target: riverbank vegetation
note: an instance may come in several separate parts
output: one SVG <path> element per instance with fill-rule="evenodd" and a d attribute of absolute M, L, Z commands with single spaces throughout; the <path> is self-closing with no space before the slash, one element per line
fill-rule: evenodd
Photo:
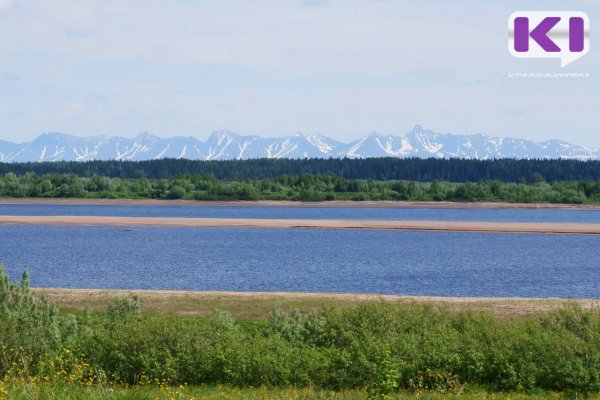
<path fill-rule="evenodd" d="M 555 310 L 522 317 L 499 317 L 485 311 L 453 311 L 443 306 L 428 304 L 392 304 L 380 301 L 359 303 L 355 308 L 325 307 L 315 310 L 283 310 L 275 306 L 267 319 L 237 318 L 218 310 L 206 317 L 188 317 L 143 313 L 143 298 L 132 297 L 115 300 L 103 311 L 65 313 L 44 302 L 35 302 L 26 273 L 20 283 L 11 283 L 4 272 L 0 270 L 0 381 L 5 394 L 31 384 L 36 391 L 62 387 L 75 391 L 132 387 L 136 390 L 175 390 L 182 386 L 201 390 L 222 385 L 228 388 L 268 388 L 275 398 L 284 398 L 286 390 L 296 391 L 309 390 L 318 398 L 332 398 L 317 393 L 345 393 L 344 398 L 384 398 L 422 394 L 434 396 L 496 392 L 532 394 L 559 392 L 563 395 L 587 394 L 600 392 L 600 309 L 585 310 L 573 303 Z"/>
<path fill-rule="evenodd" d="M 418 182 L 394 180 L 351 180 L 334 176 L 315 175 L 287 176 L 266 179 L 221 181 L 212 176 L 184 175 L 172 179 L 114 178 L 101 176 L 81 177 L 71 174 L 50 174 L 40 175 L 31 172 L 21 175 L 10 173 L 0 176 L 0 197 L 33 198 L 108 198 L 157 199 L 222 200 L 288 200 L 295 201 L 368 200 L 443 201 L 466 202 L 489 202 L 595 204 L 600 203 L 600 181 L 558 181 L 548 184 L 540 174 L 535 183 L 508 183 L 495 180 L 475 183 L 455 183 L 438 181 L 428 182 Z"/>

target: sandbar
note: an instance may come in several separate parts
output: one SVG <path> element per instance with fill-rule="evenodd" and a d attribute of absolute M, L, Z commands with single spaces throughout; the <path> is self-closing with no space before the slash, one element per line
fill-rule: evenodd
<path fill-rule="evenodd" d="M 327 208 L 425 208 L 458 209 L 547 209 L 570 210 L 600 210 L 600 204 L 573 204 L 487 202 L 411 201 L 392 201 L 388 200 L 372 201 L 363 201 L 341 200 L 314 202 L 274 200 L 244 201 L 207 201 L 185 200 L 139 199 L 107 199 L 101 198 L 97 199 L 83 198 L 0 198 L 0 204 L 13 205 L 93 205 L 100 206 L 104 205 L 155 206 L 191 206 L 214 207 L 234 207 L 238 206 L 249 207 L 282 207 Z"/>
<path fill-rule="evenodd" d="M 242 228 L 332 229 L 345 230 L 387 230 L 410 231 L 495 233 L 546 234 L 563 234 L 600 235 L 600 224 L 594 223 L 547 223 L 491 222 L 439 221 L 370 220 L 335 220 L 313 219 L 259 219 L 223 218 L 127 217 L 89 216 L 19 216 L 5 215 L 0 217 L 0 225 L 14 224 L 23 225 L 82 226 L 111 226 L 132 227 L 137 226 L 160 227 L 194 227 L 198 228 L 215 227 Z"/>

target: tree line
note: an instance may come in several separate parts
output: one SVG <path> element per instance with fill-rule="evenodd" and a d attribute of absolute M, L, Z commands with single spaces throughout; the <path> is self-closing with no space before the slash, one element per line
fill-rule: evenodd
<path fill-rule="evenodd" d="M 282 176 L 298 176 L 306 174 L 334 176 L 352 180 L 360 179 L 375 180 L 402 180 L 422 182 L 430 182 L 436 180 L 462 183 L 494 180 L 517 183 L 533 183 L 542 179 L 549 182 L 558 181 L 600 181 L 600 161 L 556 160 L 547 160 L 535 159 L 530 160 L 502 159 L 489 160 L 397 158 L 339 159 L 329 159 L 265 159 L 210 161 L 203 161 L 180 159 L 168 159 L 141 161 L 113 161 L 8 163 L 0 163 L 0 174 L 13 173 L 21 176 L 30 171 L 40 175 L 49 174 L 72 174 L 82 177 L 102 176 L 116 178 L 168 179 L 183 175 L 201 175 L 212 176 L 220 180 L 229 181 L 249 179 L 264 179 Z"/>
<path fill-rule="evenodd" d="M 284 176 L 262 179 L 219 180 L 213 176 L 193 175 L 184 175 L 168 179 L 128 178 L 124 179 L 104 176 L 81 177 L 74 174 L 60 174 L 52 173 L 41 175 L 31 172 L 19 175 L 10 172 L 0 176 L 0 197 L 77 198 L 125 198 L 158 199 L 221 200 L 281 200 L 304 201 L 355 200 L 455 201 L 462 202 L 495 201 L 527 203 L 536 202 L 581 204 L 586 203 L 600 203 L 600 181 L 559 181 L 547 183 L 540 174 L 534 183 L 515 183 L 490 180 L 473 183 L 454 183 L 435 180 L 431 182 L 420 182 L 400 180 L 380 180 L 348 179 L 337 176 L 303 174 L 299 176 Z"/>

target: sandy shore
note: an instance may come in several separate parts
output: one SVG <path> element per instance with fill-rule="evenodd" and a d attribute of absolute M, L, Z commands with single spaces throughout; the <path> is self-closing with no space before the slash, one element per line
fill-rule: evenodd
<path fill-rule="evenodd" d="M 358 229 L 381 230 L 422 231 L 453 232 L 479 232 L 502 233 L 540 234 L 571 234 L 594 235 L 600 234 L 600 224 L 570 223 L 529 223 L 495 222 L 430 221 L 350 220 L 275 219 L 239 219 L 217 218 L 181 218 L 81 216 L 0 216 L 0 225 L 13 224 L 68 226 L 142 226 L 165 227 L 214 227 L 247 228 L 302 228 L 325 229 Z"/>
<path fill-rule="evenodd" d="M 74 205 L 116 205 L 157 206 L 215 206 L 275 207 L 338 208 L 439 208 L 462 209 L 552 209 L 575 210 L 600 210 L 600 205 L 557 204 L 543 203 L 521 203 L 487 202 L 468 203 L 456 202 L 427 202 L 405 201 L 350 201 L 343 200 L 320 202 L 274 201 L 204 201 L 180 200 L 132 199 L 55 199 L 33 198 L 0 198 L 0 204 Z"/>
<path fill-rule="evenodd" d="M 598 300 L 584 299 L 571 300 L 518 298 L 466 298 L 382 295 L 370 294 L 273 292 L 232 292 L 210 291 L 146 290 L 63 289 L 37 288 L 33 290 L 38 297 L 45 297 L 50 302 L 62 308 L 81 311 L 87 307 L 98 310 L 105 309 L 114 299 L 127 297 L 135 294 L 140 297 L 143 310 L 150 313 L 171 314 L 186 316 L 195 316 L 212 315 L 215 309 L 225 310 L 236 316 L 266 318 L 275 303 L 286 309 L 296 308 L 305 311 L 331 305 L 342 307 L 353 307 L 364 301 L 383 301 L 395 304 L 428 303 L 446 306 L 451 310 L 487 311 L 503 316 L 527 315 L 550 311 L 571 302 L 577 303 L 585 309 L 597 308 L 599 304 Z"/>

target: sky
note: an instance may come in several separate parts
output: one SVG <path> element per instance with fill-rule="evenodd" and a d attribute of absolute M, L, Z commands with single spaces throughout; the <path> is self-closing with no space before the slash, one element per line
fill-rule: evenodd
<path fill-rule="evenodd" d="M 288 0 L 0 0 L 0 139 L 21 142 L 45 132 L 60 132 L 83 136 L 104 134 L 131 137 L 146 131 L 162 137 L 181 135 L 205 139 L 212 131 L 222 129 L 268 137 L 298 133 L 321 134 L 347 142 L 373 131 L 401 136 L 418 124 L 438 132 L 524 138 L 534 140 L 560 139 L 591 147 L 600 148 L 600 51 L 595 51 L 594 25 L 600 22 L 600 0 L 522 1 Z M 591 52 L 563 69 L 557 59 L 515 59 L 508 52 L 508 16 L 518 10 L 559 10 L 587 12 L 591 22 Z M 510 72 L 544 73 L 563 72 L 590 73 L 589 79 L 518 80 L 509 78 Z"/>

